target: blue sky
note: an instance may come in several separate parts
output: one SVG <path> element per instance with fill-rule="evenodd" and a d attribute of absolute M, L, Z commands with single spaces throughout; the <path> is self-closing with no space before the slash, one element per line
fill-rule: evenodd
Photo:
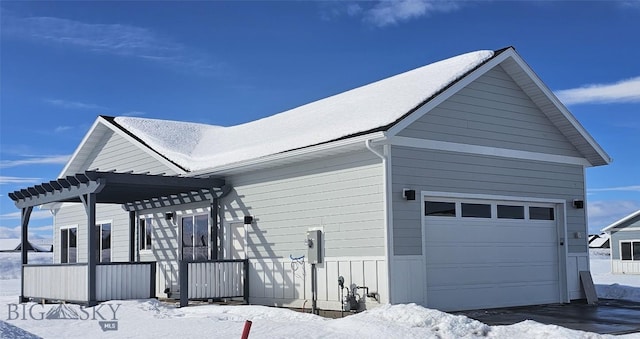
<path fill-rule="evenodd" d="M 37 2 L 4 0 L 0 5 L 1 14 L 0 51 L 0 238 L 19 236 L 19 213 L 6 193 L 55 178 L 98 115 L 135 116 L 228 125 L 254 120 L 445 58 L 476 50 L 514 46 L 542 79 L 554 91 L 615 161 L 609 166 L 587 169 L 588 207 L 591 233 L 640 208 L 640 1 L 409 1 L 252 2 L 88 1 Z M 46 211 L 35 211 L 29 229 L 36 235 L 50 238 L 52 220 Z"/>

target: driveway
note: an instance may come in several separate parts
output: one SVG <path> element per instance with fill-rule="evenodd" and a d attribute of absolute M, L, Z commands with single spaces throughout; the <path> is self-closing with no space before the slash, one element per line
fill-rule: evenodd
<path fill-rule="evenodd" d="M 640 333 L 640 303 L 622 300 L 600 299 L 596 305 L 589 305 L 584 302 L 573 302 L 569 304 L 556 304 L 506 308 L 455 312 L 455 314 L 461 314 L 489 325 L 508 325 L 527 320 L 533 320 L 540 323 L 557 325 L 572 329 L 605 334 L 619 334 Z"/>

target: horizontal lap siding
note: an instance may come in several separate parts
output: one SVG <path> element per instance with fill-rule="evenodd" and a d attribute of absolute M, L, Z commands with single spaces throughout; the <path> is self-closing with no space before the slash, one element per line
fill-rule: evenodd
<path fill-rule="evenodd" d="M 582 253 L 586 251 L 586 242 L 584 238 L 576 240 L 573 236 L 574 232 L 586 232 L 584 209 L 575 209 L 569 206 L 573 199 L 584 199 L 583 167 L 579 166 L 465 154 L 392 146 L 392 189 L 394 218 L 393 227 L 394 255 L 422 255 L 421 208 L 420 197 L 415 201 L 407 201 L 402 198 L 402 188 L 415 189 L 418 194 L 422 191 L 430 191 L 539 198 L 564 200 L 568 202 L 567 215 L 567 225 L 569 252 Z"/>
<path fill-rule="evenodd" d="M 119 172 L 124 172 L 133 171 L 139 173 L 149 172 L 151 174 L 158 174 L 163 173 L 170 175 L 176 173 L 158 160 L 147 153 L 121 136 L 113 132 L 107 134 L 96 146 L 94 150 L 88 158 L 89 159 L 84 168 L 92 170 L 108 171 L 115 170 Z"/>
<path fill-rule="evenodd" d="M 419 119 L 398 134 L 402 136 L 459 143 L 513 149 L 527 151 L 581 157 L 576 149 L 508 75 L 499 65 L 476 80 Z"/>
<path fill-rule="evenodd" d="M 633 230 L 629 231 L 619 231 L 611 233 L 611 240 L 610 242 L 612 259 L 616 260 L 620 260 L 620 241 L 631 240 L 640 240 L 640 230 Z"/>
<path fill-rule="evenodd" d="M 109 132 L 101 139 L 95 142 L 94 149 L 87 161 L 82 167 L 85 170 L 115 171 L 124 172 L 132 171 L 142 173 L 158 174 L 163 173 L 170 175 L 176 173 L 158 160 L 116 133 Z M 129 224 L 128 213 L 122 209 L 120 205 L 98 205 L 96 222 L 112 220 L 112 261 L 129 261 Z M 82 204 L 64 204 L 55 217 L 54 248 L 54 262 L 60 262 L 60 227 L 79 225 L 78 256 L 80 261 L 87 262 L 86 249 L 87 236 L 86 229 L 87 217 Z"/>
<path fill-rule="evenodd" d="M 318 160 L 226 178 L 234 188 L 231 194 L 222 200 L 224 217 L 228 220 L 241 219 L 246 215 L 254 215 L 255 221 L 247 230 L 247 250 L 249 258 L 285 258 L 307 254 L 304 241 L 308 228 L 320 228 L 324 230 L 324 255 L 334 257 L 384 255 L 384 218 L 383 207 L 382 166 L 380 160 L 371 153 L 365 151 Z"/>
<path fill-rule="evenodd" d="M 111 261 L 116 262 L 120 262 L 129 261 L 129 222 L 128 213 L 123 210 L 120 205 L 109 205 L 99 204 L 96 209 L 96 223 L 111 222 L 112 226 L 111 241 Z M 66 202 L 56 214 L 54 220 L 55 225 L 54 240 L 54 263 L 60 263 L 60 249 L 61 243 L 60 235 L 62 227 L 73 226 L 78 226 L 77 244 L 78 248 L 78 262 L 87 262 L 87 214 L 86 216 L 84 205 L 80 203 L 74 204 Z"/>

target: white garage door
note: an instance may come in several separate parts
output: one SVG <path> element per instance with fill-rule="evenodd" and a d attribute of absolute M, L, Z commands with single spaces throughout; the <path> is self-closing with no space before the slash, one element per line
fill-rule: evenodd
<path fill-rule="evenodd" d="M 523 202 L 467 201 L 430 198 L 424 198 L 424 212 L 427 295 L 427 306 L 444 310 L 462 310 L 553 303 L 560 302 L 559 265 L 559 240 L 555 205 L 536 204 Z"/>

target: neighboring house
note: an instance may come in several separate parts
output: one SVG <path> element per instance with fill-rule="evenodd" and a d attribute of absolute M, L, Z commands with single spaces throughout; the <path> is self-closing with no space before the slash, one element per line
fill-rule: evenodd
<path fill-rule="evenodd" d="M 639 210 L 613 223 L 602 230 L 610 235 L 612 269 L 612 273 L 623 274 L 640 274 L 640 210 Z"/>
<path fill-rule="evenodd" d="M 585 200 L 585 168 L 609 164 L 611 159 L 514 50 L 509 48 L 496 51 L 479 51 L 447 59 L 263 119 L 231 127 L 128 117 L 98 117 L 57 180 L 9 194 L 23 212 L 23 232 L 27 232 L 29 207 L 48 203 L 55 214 L 54 263 L 81 262 L 59 267 L 78 277 L 75 290 L 48 291 L 49 295 L 92 303 L 118 297 L 181 295 L 196 299 L 224 296 L 202 290 L 219 287 L 234 276 L 227 270 L 247 271 L 243 295 L 252 304 L 310 308 L 315 298 L 319 309 L 341 310 L 339 276 L 344 277 L 344 284 L 362 296 L 360 307 L 370 308 L 383 303 L 415 303 L 444 311 L 565 302 L 584 297 L 578 272 L 589 270 Z M 45 297 L 37 281 L 48 274 L 43 268 L 26 266 L 23 297 Z M 187 264 L 185 260 L 222 261 L 218 266 Z M 103 266 L 100 261 L 122 262 Z M 318 283 L 313 299 L 312 281 Z M 142 292 L 131 292 L 132 286 L 140 287 Z M 245 266 L 222 267 L 240 262 Z M 119 286 L 111 283 L 118 276 Z"/>
<path fill-rule="evenodd" d="M 20 252 L 22 247 L 21 239 L 14 238 L 12 239 L 0 239 L 0 252 Z M 36 244 L 32 241 L 28 241 L 26 247 L 28 252 L 52 252 L 53 250 L 51 245 L 41 244 Z"/>
<path fill-rule="evenodd" d="M 589 248 L 610 248 L 610 238 L 608 234 L 604 233 L 605 234 L 595 235 L 591 235 L 589 238 Z"/>

